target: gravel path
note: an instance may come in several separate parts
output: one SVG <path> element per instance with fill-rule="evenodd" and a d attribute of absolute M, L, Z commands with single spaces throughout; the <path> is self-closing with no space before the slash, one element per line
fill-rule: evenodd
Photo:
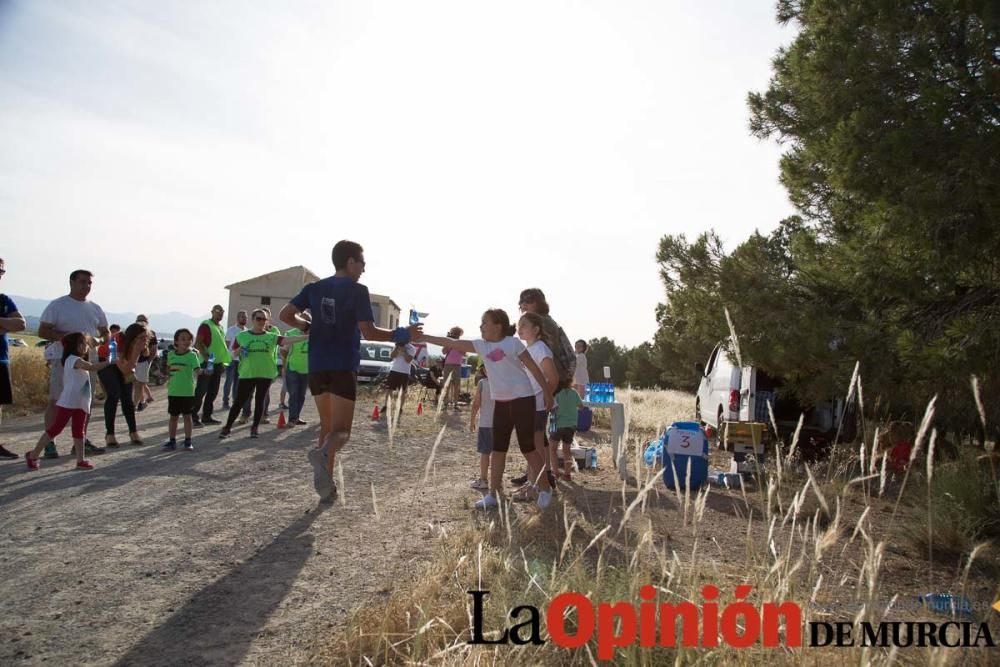
<path fill-rule="evenodd" d="M 138 415 L 146 446 L 127 446 L 93 458 L 94 471 L 76 471 L 69 456 L 68 432 L 58 438 L 62 459 L 42 462 L 42 471 L 28 472 L 22 460 L 0 463 L 0 664 L 198 665 L 287 664 L 302 661 L 317 631 L 338 626 L 352 609 L 391 586 L 396 577 L 418 572 L 431 557 L 442 526 L 469 518 L 462 501 L 476 461 L 472 437 L 461 430 L 468 415 L 449 417 L 449 430 L 437 450 L 431 480 L 423 484 L 425 466 L 439 428 L 432 415 L 408 416 L 392 447 L 386 429 L 369 422 L 370 401 L 359 401 L 354 436 L 343 458 L 345 501 L 329 507 L 318 505 L 305 455 L 317 435 L 315 408 L 308 402 L 303 416 L 311 425 L 285 430 L 263 425 L 261 439 L 248 440 L 248 427 L 236 428 L 232 439 L 219 443 L 216 427 L 195 430 L 195 452 L 165 452 L 166 400 L 161 388 L 150 407 Z M 29 449 L 40 432 L 40 416 L 8 421 L 0 432 L 9 448 L 20 453 Z M 103 432 L 102 407 L 97 405 L 91 433 L 98 443 Z M 276 387 L 270 403 L 277 405 Z"/>

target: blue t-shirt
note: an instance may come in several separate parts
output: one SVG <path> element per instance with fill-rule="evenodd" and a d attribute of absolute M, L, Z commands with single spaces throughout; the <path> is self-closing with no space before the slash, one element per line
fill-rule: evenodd
<path fill-rule="evenodd" d="M 329 371 L 357 371 L 360 363 L 360 343 L 361 337 L 358 322 L 374 321 L 368 288 L 348 278 L 332 276 L 305 286 L 290 302 L 300 310 L 310 309 L 312 318 L 309 334 L 308 362 L 310 372 Z"/>
<path fill-rule="evenodd" d="M 12 313 L 17 312 L 17 307 L 11 298 L 3 294 L 0 294 L 0 317 L 4 318 L 9 317 Z M 0 338 L 0 364 L 9 364 L 9 356 L 8 339 L 5 331 Z"/>

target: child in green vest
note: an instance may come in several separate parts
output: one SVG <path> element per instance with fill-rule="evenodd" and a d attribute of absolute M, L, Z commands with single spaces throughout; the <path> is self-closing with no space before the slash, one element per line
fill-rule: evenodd
<path fill-rule="evenodd" d="M 176 331 L 174 335 L 174 349 L 167 352 L 167 366 L 169 377 L 167 390 L 169 423 L 168 427 L 169 441 L 163 445 L 163 450 L 176 450 L 176 435 L 179 416 L 184 416 L 184 450 L 193 450 L 192 438 L 193 418 L 197 378 L 202 372 L 201 366 L 202 358 L 198 351 L 191 348 L 194 336 L 190 330 L 183 328 Z"/>
<path fill-rule="evenodd" d="M 562 443 L 564 463 L 564 471 L 557 474 L 565 480 L 570 481 L 573 468 L 573 460 L 571 449 L 578 421 L 578 412 L 583 404 L 580 395 L 572 388 L 569 379 L 560 382 L 557 392 L 554 397 L 556 404 L 555 432 L 551 440 L 552 446 L 549 447 L 551 470 L 558 471 L 558 443 Z"/>

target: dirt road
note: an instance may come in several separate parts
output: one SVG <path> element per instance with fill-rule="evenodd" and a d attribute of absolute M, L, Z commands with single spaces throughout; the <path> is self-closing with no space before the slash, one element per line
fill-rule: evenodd
<path fill-rule="evenodd" d="M 423 484 L 424 468 L 439 428 L 431 414 L 417 418 L 411 409 L 391 448 L 386 428 L 373 426 L 368 418 L 372 401 L 359 402 L 353 439 L 343 459 L 345 503 L 326 507 L 318 505 L 305 455 L 316 438 L 316 414 L 308 401 L 303 416 L 311 425 L 285 430 L 263 425 L 261 439 L 248 439 L 248 427 L 236 428 L 230 441 L 217 440 L 218 426 L 195 430 L 195 451 L 162 452 L 166 430 L 165 397 L 160 390 L 151 406 L 138 416 L 145 447 L 125 446 L 93 458 L 94 471 L 76 471 L 70 458 L 68 431 L 58 439 L 62 459 L 42 462 L 42 471 L 28 472 L 22 459 L 0 465 L 0 664 L 196 665 L 287 664 L 299 661 L 315 633 L 341 623 L 349 610 L 393 586 L 393 581 L 420 571 L 431 555 L 441 527 L 468 518 L 467 485 L 476 464 L 473 439 L 463 431 L 468 415 L 449 417 L 449 431 L 437 450 L 430 482 Z M 40 432 L 39 416 L 5 422 L 0 436 L 18 454 L 28 450 Z M 102 406 L 95 404 L 91 437 L 100 443 L 103 433 Z M 277 390 L 273 388 L 271 404 L 277 406 Z"/>

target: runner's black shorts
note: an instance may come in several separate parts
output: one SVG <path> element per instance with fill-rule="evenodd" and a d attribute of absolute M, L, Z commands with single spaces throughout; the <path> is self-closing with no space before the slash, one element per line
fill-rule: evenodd
<path fill-rule="evenodd" d="M 409 374 L 393 371 L 389 373 L 387 380 L 387 388 L 391 391 L 395 391 L 401 388 L 405 390 L 408 386 L 409 380 Z"/>
<path fill-rule="evenodd" d="M 168 415 L 174 417 L 189 414 L 193 414 L 195 406 L 195 397 L 191 396 L 168 396 Z"/>
<path fill-rule="evenodd" d="M 326 393 L 331 393 L 342 398 L 352 401 L 356 401 L 357 391 L 357 373 L 353 371 L 336 370 L 332 371 L 317 371 L 308 373 L 308 385 L 312 395 L 316 396 Z"/>

